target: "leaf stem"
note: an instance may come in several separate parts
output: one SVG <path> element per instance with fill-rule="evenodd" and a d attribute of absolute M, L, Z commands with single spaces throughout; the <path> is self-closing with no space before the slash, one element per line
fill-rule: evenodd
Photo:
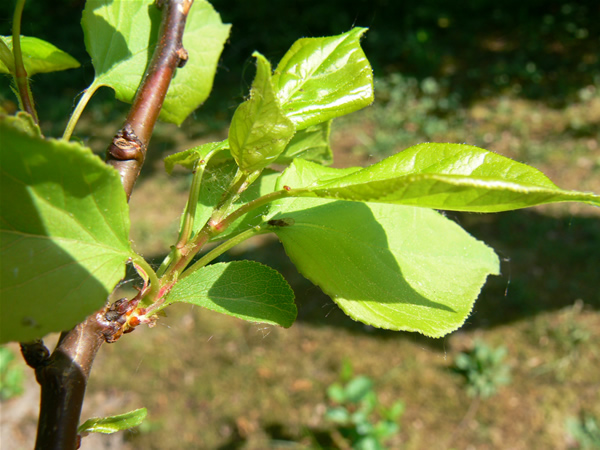
<path fill-rule="evenodd" d="M 185 270 L 179 278 L 181 280 L 196 271 L 203 267 L 230 249 L 248 239 L 254 236 L 271 232 L 271 231 L 260 226 L 256 226 L 247 230 L 226 241 L 208 252 L 189 268 Z"/>
<path fill-rule="evenodd" d="M 183 67 L 188 57 L 182 43 L 182 39 L 187 17 L 194 0 L 172 0 L 156 2 L 163 10 L 157 43 L 145 74 L 137 91 L 127 118 L 121 130 L 116 134 L 107 150 L 106 162 L 118 170 L 128 199 L 130 196 L 145 159 L 147 148 L 171 81 L 177 67 Z"/>
<path fill-rule="evenodd" d="M 175 246 L 178 249 L 182 248 L 188 241 L 192 234 L 195 215 L 200 191 L 201 183 L 205 167 L 206 167 L 206 162 L 204 159 L 201 164 L 198 160 L 194 168 L 192 181 L 188 201 L 185 208 L 182 227 L 181 228 L 178 241 Z"/>
<path fill-rule="evenodd" d="M 221 227 L 226 228 L 234 222 L 240 217 L 255 209 L 256 209 L 274 201 L 291 196 L 292 192 L 297 192 L 300 190 L 292 191 L 283 190 L 275 191 L 265 195 L 245 204 L 221 221 Z"/>
<path fill-rule="evenodd" d="M 20 40 L 22 11 L 23 12 L 25 0 L 17 0 L 13 17 L 13 37 L 12 41 L 15 70 L 13 75 L 19 96 L 19 100 L 21 108 L 32 116 L 36 124 L 39 125 L 39 121 L 30 89 L 28 77 L 24 64 Z"/>
<path fill-rule="evenodd" d="M 91 98 L 100 86 L 98 86 L 93 83 L 89 88 L 85 90 L 72 114 L 71 115 L 68 122 L 62 137 L 63 140 L 69 140 L 71 137 L 75 127 L 83 111 Z"/>
<path fill-rule="evenodd" d="M 137 254 L 134 255 L 136 256 L 132 256 L 132 261 L 143 269 L 147 275 L 150 282 L 150 288 L 149 292 L 144 297 L 151 299 L 159 292 L 160 283 L 156 273 L 144 258 Z"/>

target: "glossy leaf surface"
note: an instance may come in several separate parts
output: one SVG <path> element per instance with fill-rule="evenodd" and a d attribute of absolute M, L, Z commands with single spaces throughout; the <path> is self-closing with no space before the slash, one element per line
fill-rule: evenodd
<path fill-rule="evenodd" d="M 297 132 L 280 155 L 275 162 L 278 164 L 288 165 L 292 163 L 293 159 L 298 158 L 304 159 L 325 165 L 330 165 L 333 161 L 333 153 L 329 144 L 329 138 L 331 126 L 331 121 L 327 121 L 304 129 Z"/>
<path fill-rule="evenodd" d="M 187 150 L 170 155 L 165 158 L 165 169 L 170 175 L 177 164 L 188 169 L 193 170 L 197 162 L 204 160 L 207 161 L 211 159 L 214 154 L 222 150 L 229 148 L 227 140 L 209 143 L 194 147 Z"/>
<path fill-rule="evenodd" d="M 272 206 L 269 216 L 276 219 L 293 219 L 293 226 L 274 228 L 289 256 L 302 274 L 322 289 L 352 318 L 373 326 L 395 330 L 417 331 L 432 337 L 440 337 L 463 325 L 488 274 L 499 274 L 499 261 L 492 249 L 472 237 L 452 221 L 429 209 L 394 205 L 325 200 L 310 198 L 290 198 L 277 201 Z M 278 186 L 300 184 L 310 185 L 316 178 L 335 178 L 336 169 L 329 168 L 318 173 L 310 169 L 314 164 L 304 162 L 300 166 L 307 170 L 287 171 L 278 182 Z M 339 170 L 342 175 L 357 169 Z"/>
<path fill-rule="evenodd" d="M 373 78 L 371 66 L 360 46 L 360 39 L 367 29 L 358 27 L 340 35 L 320 38 L 306 38 L 296 41 L 277 66 L 273 80 L 282 108 L 299 130 L 360 109 L 373 102 Z"/>
<path fill-rule="evenodd" d="M 399 153 L 371 166 L 347 176 L 325 182 L 317 182 L 306 189 L 299 187 L 297 192 L 293 190 L 292 195 L 419 206 L 439 209 L 478 212 L 495 212 L 523 208 L 547 203 L 573 201 L 584 202 L 600 206 L 600 196 L 588 193 L 560 190 L 544 174 L 529 166 L 476 147 L 458 144 L 421 144 Z M 312 168 L 317 174 L 321 168 L 313 163 Z M 311 164 L 299 161 L 304 167 Z"/>
<path fill-rule="evenodd" d="M 1 192 L 0 203 L 0 247 L 2 254 L 0 265 L 0 298 L 2 314 L 0 320 L 0 343 L 11 340 L 26 341 L 41 337 L 47 333 L 69 329 L 103 306 L 109 294 L 125 273 L 125 261 L 133 255 L 129 241 L 129 222 L 127 201 L 117 172 L 109 167 L 89 150 L 77 144 L 31 137 L 0 122 L 1 144 L 0 148 Z"/>
<path fill-rule="evenodd" d="M 96 74 L 95 80 L 88 89 L 96 89 L 101 86 L 111 87 L 119 100 L 131 103 L 153 52 L 155 45 L 160 22 L 160 13 L 153 0 L 141 0 L 137 1 L 115 0 L 108 2 L 101 0 L 88 0 L 83 13 L 82 24 L 86 48 L 92 59 Z M 222 24 L 220 17 L 206 0 L 196 0 L 190 10 L 182 43 L 190 56 L 184 68 L 177 69 L 176 75 L 171 82 L 160 116 L 162 120 L 179 124 L 195 109 L 206 100 L 211 90 L 217 63 L 225 41 L 228 36 L 230 26 Z"/>
<path fill-rule="evenodd" d="M 248 321 L 266 323 L 287 327 L 291 326 L 297 315 L 293 291 L 282 276 L 273 269 L 253 261 L 234 261 L 227 263 L 217 263 L 202 268 L 179 281 L 167 297 L 166 303 L 183 302 L 189 303 Z"/>
<path fill-rule="evenodd" d="M 279 217 L 292 218 L 294 225 L 275 229 L 289 256 L 301 273 L 324 291 L 353 319 L 377 327 L 395 330 L 417 331 L 432 337 L 440 337 L 460 327 L 468 316 L 488 274 L 498 274 L 499 262 L 492 250 L 472 237 L 453 222 L 432 210 L 405 206 L 302 199 L 291 203 Z"/>
<path fill-rule="evenodd" d="M 48 42 L 38 38 L 26 36 L 21 36 L 21 49 L 23 57 L 23 63 L 28 76 L 32 76 L 38 73 L 45 73 L 65 70 L 79 67 L 80 63 L 70 55 Z M 0 60 L 0 73 L 13 73 L 12 67 L 14 61 L 6 61 L 3 56 Z M 4 40 L 8 48 L 12 51 L 12 36 L 0 36 L 0 39 Z"/>
<path fill-rule="evenodd" d="M 229 135 L 229 142 L 232 154 L 238 165 L 244 172 L 251 173 L 262 169 L 273 163 L 282 152 L 296 131 L 293 124 L 283 112 L 274 91 L 271 76 L 271 67 L 268 61 L 258 53 L 254 53 L 257 63 L 257 72 L 251 88 L 250 98 L 237 108 L 232 119 Z"/>
<path fill-rule="evenodd" d="M 140 408 L 124 414 L 100 418 L 90 418 L 78 427 L 78 434 L 93 433 L 110 434 L 132 428 L 141 424 L 147 415 L 147 408 Z"/>

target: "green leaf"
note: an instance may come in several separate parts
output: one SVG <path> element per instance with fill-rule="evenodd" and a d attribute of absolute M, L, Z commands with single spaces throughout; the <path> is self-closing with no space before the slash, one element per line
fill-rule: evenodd
<path fill-rule="evenodd" d="M 373 384 L 372 380 L 368 377 L 364 376 L 358 376 L 353 379 L 347 384 L 345 388 L 346 394 L 346 401 L 353 403 L 357 403 L 364 399 L 368 394 L 373 392 Z"/>
<path fill-rule="evenodd" d="M 438 209 L 478 212 L 494 212 L 511 210 L 549 203 L 573 201 L 582 202 L 600 206 L 600 196 L 589 193 L 561 190 L 539 171 L 529 166 L 476 147 L 458 144 L 421 144 L 394 155 L 374 165 L 340 178 L 323 182 L 318 182 L 306 188 L 292 186 L 291 196 L 311 196 L 323 198 L 420 206 Z M 313 164 L 312 170 L 319 171 L 319 167 Z M 292 165 L 289 170 L 296 170 Z"/>
<path fill-rule="evenodd" d="M 155 47 L 160 21 L 160 12 L 155 5 L 154 0 L 140 0 L 136 1 L 116 0 L 109 2 L 102 0 L 88 0 L 82 16 L 82 24 L 86 48 L 91 57 L 95 69 L 96 77 L 89 89 L 96 89 L 101 86 L 112 87 L 118 99 L 128 103 L 132 102 Z M 180 125 L 188 115 L 205 101 L 211 90 L 217 63 L 225 41 L 228 37 L 230 26 L 222 24 L 220 17 L 209 3 L 203 0 L 195 0 L 188 16 L 182 44 L 190 56 L 184 68 L 177 69 L 176 75 L 172 80 L 160 114 L 160 119 Z"/>
<path fill-rule="evenodd" d="M 222 197 L 224 190 L 234 178 L 237 171 L 237 165 L 232 161 L 225 163 L 218 162 L 213 164 L 213 161 L 219 157 L 215 156 L 209 163 L 203 175 L 197 207 L 195 213 L 193 231 L 197 232 L 204 226 Z M 232 209 L 256 199 L 273 191 L 280 173 L 266 168 L 260 175 L 241 195 L 233 204 Z M 260 224 L 263 220 L 263 216 L 269 209 L 269 204 L 261 208 L 254 210 L 242 216 L 230 225 L 228 229 L 216 236 L 213 240 L 218 241 Z"/>
<path fill-rule="evenodd" d="M 65 70 L 79 67 L 80 63 L 67 53 L 59 49 L 50 43 L 38 38 L 26 36 L 21 36 L 21 48 L 23 56 L 23 62 L 28 76 L 32 76 L 38 73 L 45 73 Z M 14 60 L 7 61 L 4 56 L 0 60 L 0 73 L 13 73 L 14 64 Z M 12 52 L 12 36 L 0 36 L 0 37 Z"/>
<path fill-rule="evenodd" d="M 41 128 L 35 122 L 32 116 L 26 112 L 22 111 L 18 111 L 16 115 L 12 116 L 2 116 L 1 119 L 6 126 L 10 126 L 19 131 L 27 134 L 32 137 L 42 138 Z"/>
<path fill-rule="evenodd" d="M 229 140 L 232 155 L 241 169 L 248 173 L 258 171 L 273 163 L 283 151 L 295 132 L 294 125 L 284 114 L 275 95 L 271 78 L 271 67 L 268 61 L 260 54 L 256 52 L 252 55 L 257 59 L 257 72 L 251 88 L 250 98 L 238 107 L 233 116 L 229 132 Z"/>
<path fill-rule="evenodd" d="M 180 280 L 166 298 L 165 305 L 177 302 L 186 302 L 248 321 L 266 323 L 286 327 L 290 327 L 296 319 L 297 311 L 294 301 L 294 295 L 292 290 L 280 273 L 271 268 L 253 261 L 235 261 L 227 263 L 219 263 L 206 266 Z"/>
<path fill-rule="evenodd" d="M 100 418 L 90 418 L 78 427 L 78 434 L 91 433 L 96 433 L 111 434 L 120 431 L 129 429 L 141 424 L 147 415 L 147 408 L 140 408 L 124 414 Z"/>
<path fill-rule="evenodd" d="M 299 130 L 360 109 L 373 102 L 373 76 L 371 67 L 360 45 L 360 38 L 367 30 L 358 27 L 340 35 L 320 38 L 306 38 L 296 41 L 280 62 L 272 79 L 283 109 Z"/>
<path fill-rule="evenodd" d="M 2 254 L 0 265 L 0 302 L 2 313 L 0 319 L 0 343 L 11 340 L 26 341 L 41 337 L 47 333 L 69 329 L 103 306 L 110 292 L 125 273 L 125 261 L 133 255 L 128 238 L 129 232 L 128 206 L 118 173 L 103 162 L 88 149 L 75 143 L 41 139 L 23 134 L 2 122 L 0 126 L 1 143 L 0 148 L 0 247 Z"/>
<path fill-rule="evenodd" d="M 432 337 L 440 337 L 460 327 L 464 322 L 488 274 L 499 274 L 499 260 L 490 248 L 472 237 L 456 224 L 438 213 L 429 209 L 394 205 L 327 200 L 310 198 L 285 198 L 272 203 L 267 219 L 292 219 L 293 225 L 274 229 L 289 256 L 301 273 L 324 291 L 352 318 L 376 327 L 396 330 L 417 331 Z M 306 161 L 296 160 L 294 170 L 286 170 L 277 181 L 277 189 L 298 184 L 308 186 L 357 172 L 359 168 L 343 169 L 325 168 Z"/>
<path fill-rule="evenodd" d="M 346 408 L 342 407 L 334 407 L 328 409 L 325 414 L 325 418 L 335 423 L 340 424 L 347 424 L 350 420 L 350 413 Z"/>
<path fill-rule="evenodd" d="M 473 238 L 455 223 L 432 210 L 405 206 L 309 199 L 285 200 L 278 202 L 279 213 L 273 218 L 288 218 L 294 220 L 294 225 L 274 228 L 289 257 L 303 275 L 323 290 L 352 318 L 372 326 L 394 330 L 417 331 L 432 337 L 440 337 L 460 327 L 468 316 L 488 274 L 499 274 L 499 261 L 493 251 L 483 243 Z"/>
<path fill-rule="evenodd" d="M 0 73 L 15 74 L 14 57 L 11 48 L 7 45 L 5 41 L 6 37 L 0 36 Z"/>
<path fill-rule="evenodd" d="M 304 129 L 297 132 L 277 159 L 275 163 L 280 164 L 288 165 L 292 163 L 293 159 L 299 158 L 326 165 L 333 163 L 333 154 L 329 144 L 329 138 L 332 120 L 330 120 Z"/>
<path fill-rule="evenodd" d="M 166 171 L 171 174 L 176 164 L 191 170 L 194 170 L 197 161 L 205 160 L 206 161 L 210 160 L 215 153 L 229 148 L 228 140 L 218 142 L 214 142 L 200 145 L 181 152 L 176 153 L 168 156 L 164 159 L 165 167 Z"/>

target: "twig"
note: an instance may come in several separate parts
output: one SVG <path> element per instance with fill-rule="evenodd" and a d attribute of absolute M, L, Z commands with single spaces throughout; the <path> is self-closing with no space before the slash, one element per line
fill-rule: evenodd
<path fill-rule="evenodd" d="M 105 336 L 107 329 L 107 307 L 91 316 L 71 330 L 63 333 L 56 348 L 49 358 L 41 341 L 22 345 L 23 354 L 35 367 L 36 377 L 42 390 L 36 449 L 72 450 L 79 447 L 79 438 L 77 431 L 84 395 L 93 362 L 102 343 L 106 341 Z M 158 41 L 151 61 L 124 126 L 114 139 L 107 153 L 107 163 L 114 166 L 121 173 L 121 180 L 128 199 L 144 161 L 147 147 L 175 68 L 188 58 L 181 44 L 187 15 L 194 0 L 171 0 L 167 2 L 158 0 L 156 4 L 163 9 Z"/>
<path fill-rule="evenodd" d="M 159 32 L 159 38 L 152 58 L 142 84 L 137 92 L 128 116 L 122 129 L 117 133 L 107 151 L 107 163 L 118 169 L 126 193 L 129 198 L 146 156 L 148 144 L 174 72 L 177 67 L 183 67 L 188 57 L 187 53 L 183 47 L 182 38 L 188 13 L 194 0 L 172 0 L 168 2 L 157 0 L 157 5 L 163 8 L 163 18 Z"/>
<path fill-rule="evenodd" d="M 35 450 L 55 449 L 59 450 L 77 448 L 77 429 L 86 388 L 93 361 L 103 341 L 102 333 L 103 327 L 98 320 L 100 312 L 91 316 L 72 330 L 62 333 L 58 344 L 51 357 L 40 364 L 35 370 L 37 380 L 41 387 L 41 394 L 40 413 Z"/>

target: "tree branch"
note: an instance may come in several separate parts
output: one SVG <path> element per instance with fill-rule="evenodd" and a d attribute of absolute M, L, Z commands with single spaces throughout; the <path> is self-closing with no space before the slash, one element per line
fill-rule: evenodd
<path fill-rule="evenodd" d="M 192 4 L 194 0 L 173 0 L 169 1 L 157 1 L 157 5 L 163 9 L 158 41 L 146 74 L 137 92 L 128 116 L 122 129 L 117 133 L 107 151 L 107 163 L 118 169 L 126 193 L 129 198 L 144 161 L 153 129 L 159 114 L 170 83 L 176 68 L 184 65 L 187 60 L 188 56 L 182 44 L 182 40 L 186 19 Z"/>
<path fill-rule="evenodd" d="M 93 362 L 104 339 L 102 333 L 104 327 L 98 319 L 104 310 L 90 317 L 70 331 L 62 333 L 58 344 L 51 357 L 36 368 L 36 378 L 41 387 L 41 400 L 36 443 L 35 450 L 57 449 L 57 450 L 78 448 L 77 430 L 87 383 Z"/>
<path fill-rule="evenodd" d="M 36 449 L 72 450 L 79 447 L 79 439 L 77 432 L 83 400 L 93 362 L 100 347 L 104 341 L 113 342 L 121 327 L 120 316 L 113 318 L 114 312 L 109 308 L 103 308 L 69 331 L 63 332 L 55 350 L 49 358 L 47 350 L 41 341 L 22 344 L 22 352 L 27 362 L 33 367 L 42 390 Z M 163 9 L 158 41 L 153 56 L 123 128 L 117 133 L 107 152 L 107 163 L 115 167 L 121 174 L 121 179 L 128 200 L 145 159 L 147 147 L 172 77 L 177 66 L 182 67 L 187 59 L 187 53 L 182 46 L 182 37 L 188 13 L 194 0 L 157 0 L 157 5 Z"/>

